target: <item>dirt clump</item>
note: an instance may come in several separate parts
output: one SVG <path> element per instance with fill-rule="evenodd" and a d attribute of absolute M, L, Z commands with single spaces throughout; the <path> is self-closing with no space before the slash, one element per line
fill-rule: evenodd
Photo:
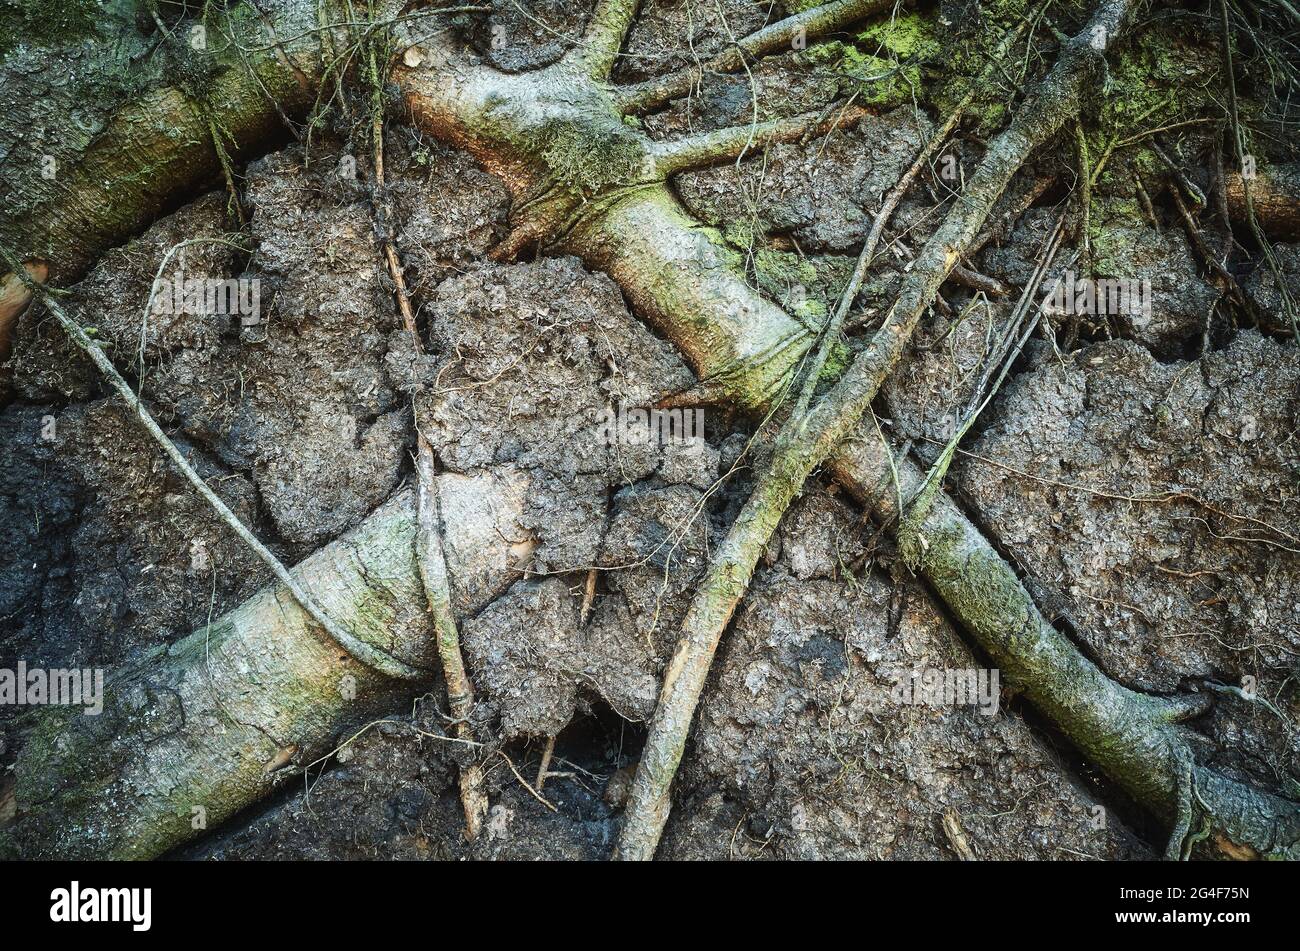
<path fill-rule="evenodd" d="M 1110 676 L 1131 687 L 1159 693 L 1229 686 L 1261 698 L 1253 705 L 1229 694 L 1202 728 L 1215 740 L 1212 757 L 1269 785 L 1299 776 L 1294 722 L 1300 714 L 1296 677 L 1300 632 L 1293 622 L 1300 600 L 1300 573 L 1295 562 L 1300 521 L 1294 442 L 1300 399 L 1300 366 L 1293 348 L 1245 330 L 1227 348 L 1188 362 L 1160 363 L 1139 345 L 1125 340 L 1099 344 L 1015 378 L 994 407 L 987 428 L 958 467 L 958 484 L 984 529 L 1037 584 L 1045 608 L 1067 620 L 1084 648 Z"/>

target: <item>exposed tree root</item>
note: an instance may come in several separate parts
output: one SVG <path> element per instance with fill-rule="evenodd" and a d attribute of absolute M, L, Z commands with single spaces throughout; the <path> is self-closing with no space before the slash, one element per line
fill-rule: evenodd
<path fill-rule="evenodd" d="M 598 0 L 589 20 L 584 36 L 579 45 L 566 56 L 567 63 L 593 80 L 602 81 L 608 79 L 625 38 L 632 25 L 640 4 L 640 0 Z"/>
<path fill-rule="evenodd" d="M 796 48 L 796 39 L 810 40 L 826 35 L 892 6 L 896 0 L 834 0 L 765 27 L 741 39 L 721 53 L 705 62 L 700 69 L 690 68 L 617 90 L 619 107 L 626 114 L 648 112 L 674 99 L 687 95 L 705 73 L 716 74 L 732 73 L 742 69 L 747 59 Z"/>
<path fill-rule="evenodd" d="M 88 717 L 77 707 L 52 706 L 34 710 L 18 723 L 24 739 L 13 771 L 17 816 L 0 834 L 0 858 L 150 859 L 210 829 L 268 794 L 297 769 L 266 769 L 272 763 L 287 767 L 311 762 L 335 749 L 335 737 L 346 726 L 390 712 L 409 693 L 394 689 L 394 681 L 316 633 L 316 624 L 283 585 L 264 589 L 241 605 L 171 645 L 150 650 L 105 682 L 103 714 Z M 415 668 L 433 670 L 437 660 L 415 560 L 415 499 L 408 491 L 391 499 L 356 528 L 291 569 L 296 585 L 310 589 L 325 612 L 367 644 Z"/>
<path fill-rule="evenodd" d="M 0 194 L 6 207 L 0 219 L 0 242 L 25 260 L 43 260 L 49 268 L 49 281 L 62 285 L 80 276 L 103 252 L 133 236 L 182 197 L 192 195 L 224 170 L 209 125 L 215 123 L 238 148 L 230 153 L 230 160 L 245 158 L 281 133 L 278 108 L 297 119 L 311 107 L 321 70 L 319 34 L 313 30 L 317 13 L 313 3 L 281 3 L 267 9 L 267 24 L 286 40 L 268 48 L 259 22 L 232 22 L 233 44 L 210 52 L 217 74 L 207 91 L 208 110 L 199 109 L 179 87 L 167 88 L 123 105 L 91 142 L 83 147 L 79 136 L 45 142 L 55 173 L 44 177 L 38 155 L 11 155 L 0 181 Z M 26 130 L 5 128 L 6 137 L 21 142 Z M 243 60 L 235 56 L 236 43 L 248 50 Z M 91 73 L 89 82 L 103 80 Z"/>
<path fill-rule="evenodd" d="M 814 332 L 745 285 L 736 257 L 714 233 L 697 225 L 644 163 L 659 147 L 620 118 L 690 92 L 695 70 L 614 91 L 604 83 L 637 4 L 608 0 L 598 6 L 583 44 L 555 67 L 526 75 L 502 75 L 433 42 L 424 68 L 398 69 L 395 78 L 418 125 L 470 151 L 507 182 L 520 205 L 551 195 L 564 212 L 554 245 L 611 274 L 634 304 L 698 368 L 702 389 L 751 410 L 767 407 L 814 341 Z M 355 677 L 358 690 L 378 691 L 392 681 L 311 634 L 307 615 L 282 592 L 267 590 L 210 626 L 134 665 L 110 686 L 111 717 L 73 718 L 58 710 L 37 712 L 17 764 L 17 824 L 0 836 L 0 855 L 152 856 L 196 834 L 194 805 L 215 823 L 265 794 L 275 781 L 263 768 L 292 746 L 309 759 L 356 710 L 338 696 L 339 678 Z M 941 491 L 914 529 L 926 541 L 918 568 L 968 632 L 1012 683 L 1110 777 L 1173 827 L 1201 832 L 1229 857 L 1296 857 L 1300 848 L 1300 809 L 1195 765 L 1181 720 L 1201 710 L 1207 698 L 1174 699 L 1141 695 L 1110 680 L 1040 614 L 1012 569 Z M 877 437 L 837 439 L 850 430 L 940 282 L 979 241 L 973 234 L 1020 161 L 1052 131 L 1019 120 L 996 140 L 953 215 L 920 256 L 883 333 L 803 426 L 790 466 L 775 470 L 749 519 L 757 534 L 770 531 L 814 463 L 827 453 L 830 471 L 885 522 L 897 520 L 899 499 L 915 494 L 925 479 L 908 460 L 895 460 Z M 167 94 L 123 109 L 103 138 L 74 159 L 72 176 L 35 196 L 52 220 L 5 214 L 0 238 L 15 236 L 23 261 L 49 258 L 62 281 L 219 170 L 202 130 L 163 141 L 142 132 L 193 119 Z M 413 668 L 433 661 L 416 548 L 415 500 L 405 493 L 299 567 L 329 616 Z M 246 148 L 265 140 L 280 114 L 305 108 L 322 73 L 312 3 L 275 8 L 277 34 L 289 38 L 257 62 L 262 87 L 284 93 L 277 106 L 223 75 L 222 122 Z M 705 65 L 722 72 L 790 44 L 792 27 L 814 38 L 889 5 L 871 0 L 839 0 L 763 29 Z M 1100 51 L 1075 39 L 1020 115 L 1048 114 L 1042 126 L 1060 127 L 1096 73 Z M 739 572 L 722 570 L 701 624 L 716 623 L 745 589 Z M 1109 0 L 1100 9 L 1112 40 L 1128 3 Z M 153 192 L 143 196 L 135 185 L 147 167 Z M 246 644 L 259 676 L 249 685 Z M 97 218 L 97 199 L 113 212 Z"/>
<path fill-rule="evenodd" d="M 856 426 L 885 379 L 901 357 L 916 325 L 954 265 L 968 252 L 999 196 L 1034 150 L 1056 132 L 1081 106 L 1086 85 L 1100 73 L 1101 53 L 1091 42 L 1099 30 L 1109 39 L 1120 35 L 1132 0 L 1110 0 L 1100 6 L 1085 29 L 1070 42 L 1057 65 L 1030 96 L 1008 129 L 998 135 L 952 211 L 927 243 L 901 287 L 887 320 L 832 390 L 810 412 L 793 414 L 778 436 L 771 459 L 710 564 L 683 623 L 682 635 L 668 668 L 635 779 L 619 844 L 619 857 L 631 860 L 652 858 L 669 812 L 671 783 L 681 757 L 693 716 L 719 640 L 750 580 L 757 561 L 785 511 L 809 475 Z"/>
<path fill-rule="evenodd" d="M 721 164 L 771 144 L 801 141 L 813 135 L 824 135 L 837 128 L 853 128 L 871 112 L 861 107 L 846 105 L 828 117 L 820 113 L 765 121 L 746 126 L 739 126 L 702 133 L 658 146 L 652 154 L 657 177 L 664 178 L 679 172 Z"/>
<path fill-rule="evenodd" d="M 1254 213 L 1265 231 L 1277 237 L 1300 237 L 1300 165 L 1280 165 L 1259 170 L 1257 175 L 1249 181 L 1249 194 Z M 1229 209 L 1235 220 L 1246 221 L 1248 217 L 1247 200 L 1247 180 L 1238 172 L 1226 176 L 1226 191 Z"/>

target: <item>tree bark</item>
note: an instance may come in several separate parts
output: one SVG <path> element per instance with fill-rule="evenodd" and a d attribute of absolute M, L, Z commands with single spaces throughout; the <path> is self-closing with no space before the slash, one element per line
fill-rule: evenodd
<path fill-rule="evenodd" d="M 1300 164 L 1267 167 L 1260 170 L 1249 183 L 1250 196 L 1256 217 L 1267 234 L 1275 238 L 1294 238 L 1300 236 Z M 1234 173 L 1225 177 L 1229 212 L 1235 221 L 1247 221 L 1246 184 L 1241 173 Z"/>

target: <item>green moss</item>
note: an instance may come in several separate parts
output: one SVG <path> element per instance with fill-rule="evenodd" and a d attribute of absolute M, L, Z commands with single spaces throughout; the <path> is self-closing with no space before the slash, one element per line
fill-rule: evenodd
<path fill-rule="evenodd" d="M 836 342 L 829 353 L 821 374 L 819 382 L 832 384 L 838 380 L 849 367 L 855 354 L 842 340 Z"/>
<path fill-rule="evenodd" d="M 1127 136 L 1197 115 L 1208 103 L 1207 91 L 1218 91 L 1219 58 L 1206 55 L 1203 42 L 1195 42 L 1173 27 L 1164 26 L 1140 31 L 1111 54 L 1107 93 L 1100 100 L 1099 124 L 1106 132 Z"/>
<path fill-rule="evenodd" d="M 608 124 L 578 121 L 555 120 L 544 125 L 536 137 L 535 145 L 558 185 L 571 193 L 586 196 L 597 194 L 609 187 L 635 180 L 641 172 L 645 157 L 644 150 L 637 136 L 620 120 L 613 120 Z"/>
<path fill-rule="evenodd" d="M 756 251 L 753 261 L 757 287 L 807 326 L 816 327 L 826 319 L 848 280 L 854 265 L 853 259 L 836 256 L 806 256 L 793 252 L 764 249 Z"/>
<path fill-rule="evenodd" d="M 763 237 L 759 232 L 759 227 L 756 223 L 749 220 L 730 222 L 721 233 L 722 239 L 728 244 L 736 248 L 746 249 L 752 246 Z"/>
<path fill-rule="evenodd" d="M 898 17 L 875 24 L 859 34 L 859 41 L 870 48 L 882 48 L 905 60 L 931 60 L 940 53 L 940 44 L 935 33 L 935 22 L 932 15 L 927 15 L 916 12 L 909 12 Z"/>
<path fill-rule="evenodd" d="M 860 47 L 838 41 L 830 41 L 810 48 L 798 56 L 798 62 L 841 75 L 841 94 L 856 94 L 858 102 L 880 108 L 888 108 L 911 100 L 914 89 L 920 91 L 921 83 L 919 67 L 915 64 L 902 64 L 864 52 Z"/>
<path fill-rule="evenodd" d="M 825 319 L 827 310 L 824 300 L 808 291 L 818 283 L 817 271 L 808 260 L 794 253 L 764 249 L 758 251 L 754 258 L 755 272 L 759 288 L 769 295 L 795 317 Z"/>
<path fill-rule="evenodd" d="M 64 0 L 58 3 L 51 3 L 46 0 L 0 0 L 0 57 L 20 44 L 41 48 L 57 46 L 96 35 L 96 17 L 101 15 L 101 4 L 94 0 Z"/>
<path fill-rule="evenodd" d="M 1093 259 L 1093 269 L 1099 276 L 1115 276 L 1130 273 L 1133 269 L 1134 250 L 1132 224 L 1144 221 L 1143 210 L 1136 200 L 1111 197 L 1094 200 L 1089 229 Z"/>

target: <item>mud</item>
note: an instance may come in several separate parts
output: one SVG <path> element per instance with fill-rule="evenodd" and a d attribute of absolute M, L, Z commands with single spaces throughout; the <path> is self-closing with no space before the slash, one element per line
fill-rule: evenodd
<path fill-rule="evenodd" d="M 987 428 L 961 464 L 958 484 L 987 532 L 1040 587 L 1047 607 L 1069 624 L 1083 647 L 1114 678 L 1134 688 L 1163 693 L 1245 685 L 1260 701 L 1251 705 L 1232 695 L 1220 699 L 1219 712 L 1201 726 L 1212 740 L 1213 758 L 1269 786 L 1299 778 L 1294 723 L 1300 711 L 1295 672 L 1300 655 L 1300 579 L 1295 562 L 1300 515 L 1294 450 L 1300 367 L 1294 348 L 1245 330 L 1225 349 L 1191 362 L 1160 363 L 1135 342 L 1100 343 L 1016 378 L 993 409 Z"/>

